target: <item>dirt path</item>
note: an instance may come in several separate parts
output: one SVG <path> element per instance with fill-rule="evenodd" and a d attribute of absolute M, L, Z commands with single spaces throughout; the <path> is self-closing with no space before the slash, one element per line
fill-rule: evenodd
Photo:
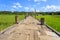
<path fill-rule="evenodd" d="M 30 16 L 28 17 L 22 21 L 18 24 L 17 25 L 17 26 L 13 28 L 8 31 L 8 30 L 4 33 L 0 35 L 0 40 L 60 40 L 60 36 L 59 38 L 57 35 L 47 28 L 45 28 L 47 27 L 43 25 L 41 28 L 41 25 L 37 25 L 39 24 L 39 21 L 38 21 L 32 17 Z"/>

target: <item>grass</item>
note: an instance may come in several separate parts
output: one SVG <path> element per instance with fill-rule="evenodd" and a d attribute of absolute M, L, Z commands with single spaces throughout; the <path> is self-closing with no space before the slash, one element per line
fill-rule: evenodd
<path fill-rule="evenodd" d="M 45 23 L 50 26 L 57 31 L 60 32 L 60 15 L 46 15 L 42 16 L 36 16 L 39 21 L 41 17 L 44 17 L 45 19 Z"/>
<path fill-rule="evenodd" d="M 7 28 L 12 25 L 15 24 L 15 15 L 0 15 L 0 31 L 5 30 L 3 29 Z M 22 20 L 23 18 L 24 20 L 24 15 L 18 15 L 18 21 Z"/>

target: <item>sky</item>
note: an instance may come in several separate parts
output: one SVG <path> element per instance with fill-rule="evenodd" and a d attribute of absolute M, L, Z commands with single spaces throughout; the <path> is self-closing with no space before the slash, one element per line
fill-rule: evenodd
<path fill-rule="evenodd" d="M 38 12 L 53 12 L 60 11 L 60 0 L 0 0 L 0 11 L 32 11 L 36 10 Z"/>

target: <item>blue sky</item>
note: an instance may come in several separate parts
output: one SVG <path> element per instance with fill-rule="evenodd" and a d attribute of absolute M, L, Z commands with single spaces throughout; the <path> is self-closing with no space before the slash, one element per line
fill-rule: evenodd
<path fill-rule="evenodd" d="M 37 13 L 38 12 L 44 11 L 42 12 L 51 11 L 60 11 L 60 0 L 0 0 L 0 11 L 34 11 L 36 8 Z"/>

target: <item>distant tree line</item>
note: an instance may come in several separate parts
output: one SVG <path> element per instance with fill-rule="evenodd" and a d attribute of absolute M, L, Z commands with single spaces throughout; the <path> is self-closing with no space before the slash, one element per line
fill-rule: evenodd
<path fill-rule="evenodd" d="M 37 13 L 31 12 L 21 12 L 13 11 L 15 12 L 7 11 L 0 11 L 0 14 L 8 14 L 12 15 L 10 14 L 19 15 L 24 15 L 22 14 L 26 15 L 27 14 L 32 15 L 36 15 L 40 14 L 45 15 L 60 15 L 60 12 L 35 12 Z"/>
<path fill-rule="evenodd" d="M 48 15 L 60 15 L 60 12 L 42 12 L 39 14 Z"/>
<path fill-rule="evenodd" d="M 7 11 L 0 11 L 0 14 L 4 14 L 15 15 L 20 15 L 24 14 L 25 16 L 26 12 L 21 12 L 13 11 L 15 12 Z"/>

